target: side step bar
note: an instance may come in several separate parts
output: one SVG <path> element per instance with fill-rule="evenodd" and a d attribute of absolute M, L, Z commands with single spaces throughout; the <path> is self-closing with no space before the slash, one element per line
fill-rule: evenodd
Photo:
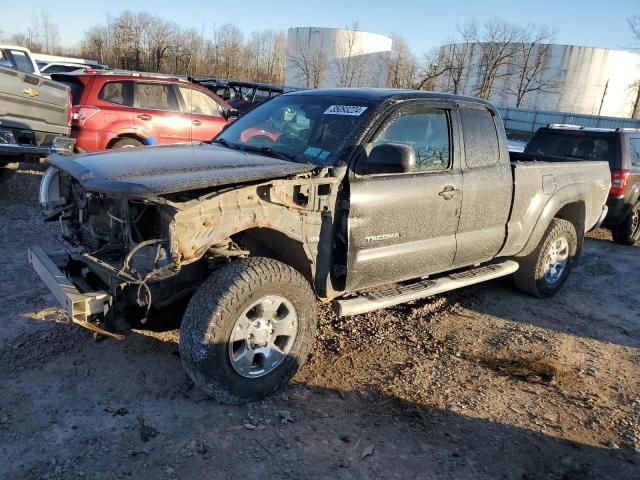
<path fill-rule="evenodd" d="M 339 316 L 350 316 L 365 313 L 424 298 L 486 281 L 514 273 L 519 267 L 518 262 L 508 260 L 500 263 L 496 263 L 454 273 L 440 278 L 420 280 L 415 282 L 364 294 L 358 297 L 333 301 L 334 312 Z"/>

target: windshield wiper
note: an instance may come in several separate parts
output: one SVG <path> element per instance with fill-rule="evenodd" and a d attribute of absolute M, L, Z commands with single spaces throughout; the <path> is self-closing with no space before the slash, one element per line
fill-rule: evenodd
<path fill-rule="evenodd" d="M 238 145 L 229 142 L 222 138 L 216 138 L 211 141 L 211 143 L 214 143 L 222 145 L 227 148 L 237 150 L 239 149 Z"/>
<path fill-rule="evenodd" d="M 296 155 L 289 154 L 275 150 L 270 147 L 261 147 L 243 146 L 244 151 L 266 154 L 278 158 L 282 160 L 291 161 L 296 161 Z"/>

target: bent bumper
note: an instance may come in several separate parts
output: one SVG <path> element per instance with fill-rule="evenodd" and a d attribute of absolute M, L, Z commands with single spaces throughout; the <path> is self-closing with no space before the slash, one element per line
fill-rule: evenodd
<path fill-rule="evenodd" d="M 34 246 L 28 249 L 29 261 L 38 275 L 45 283 L 60 305 L 64 307 L 73 322 L 83 327 L 101 334 L 120 339 L 125 338 L 121 335 L 107 331 L 90 322 L 90 317 L 94 315 L 105 316 L 111 307 L 112 298 L 109 293 L 102 291 L 82 293 L 45 252 L 40 247 Z"/>

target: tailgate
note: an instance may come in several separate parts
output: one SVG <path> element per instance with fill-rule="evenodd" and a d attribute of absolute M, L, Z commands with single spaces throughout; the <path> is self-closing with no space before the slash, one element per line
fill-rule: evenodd
<path fill-rule="evenodd" d="M 68 135 L 70 130 L 67 123 L 69 104 L 68 87 L 43 77 L 28 74 L 12 69 L 0 67 L 0 125 L 8 127 L 60 135 Z"/>

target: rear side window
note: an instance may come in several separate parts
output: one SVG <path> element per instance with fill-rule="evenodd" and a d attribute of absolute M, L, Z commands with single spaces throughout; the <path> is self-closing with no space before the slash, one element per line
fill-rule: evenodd
<path fill-rule="evenodd" d="M 79 66 L 56 65 L 52 65 L 46 68 L 41 69 L 42 73 L 50 74 L 53 73 L 64 73 L 71 72 L 83 69 L 83 67 Z"/>
<path fill-rule="evenodd" d="M 155 83 L 136 83 L 136 106 L 139 108 L 179 112 L 179 107 L 178 102 L 173 88 L 171 84 Z"/>
<path fill-rule="evenodd" d="M 10 50 L 16 64 L 17 70 L 28 73 L 33 73 L 34 69 L 33 65 L 31 61 L 25 52 L 16 50 Z"/>
<path fill-rule="evenodd" d="M 489 110 L 482 108 L 461 108 L 461 116 L 464 140 L 464 148 L 467 168 L 477 168 L 489 166 L 496 164 L 500 158 L 499 142 L 494 118 Z"/>
<path fill-rule="evenodd" d="M 640 138 L 633 138 L 629 140 L 630 153 L 631 157 L 631 163 L 633 166 L 640 167 Z"/>
<path fill-rule="evenodd" d="M 98 98 L 103 101 L 119 105 L 130 106 L 131 104 L 130 96 L 128 87 L 131 83 L 123 81 L 115 81 L 113 82 L 108 82 L 103 85 L 98 95 Z"/>

